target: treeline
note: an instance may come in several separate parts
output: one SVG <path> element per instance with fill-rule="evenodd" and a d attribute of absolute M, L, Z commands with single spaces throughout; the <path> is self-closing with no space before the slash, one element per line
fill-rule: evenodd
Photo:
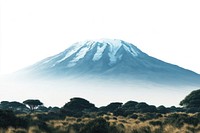
<path fill-rule="evenodd" d="M 148 113 L 146 112 L 153 113 L 160 113 L 179 112 L 183 112 L 187 111 L 186 109 L 174 106 L 170 107 L 161 106 L 157 107 L 153 105 L 150 105 L 144 102 L 129 101 L 123 104 L 124 103 L 118 102 L 114 102 L 102 107 L 98 108 L 92 103 L 85 99 L 77 97 L 73 98 L 71 98 L 70 101 L 60 108 L 58 107 L 45 107 L 40 100 L 36 100 L 30 99 L 22 103 L 14 101 L 12 102 L 6 101 L 2 101 L 0 104 L 0 109 L 5 110 L 11 110 L 15 113 L 18 114 L 22 114 L 26 113 L 26 114 L 34 112 L 47 112 L 51 113 L 51 112 L 55 113 L 66 114 L 64 115 L 79 117 L 85 114 L 93 112 L 104 113 L 108 113 L 108 112 L 112 113 L 117 116 L 121 115 L 122 116 L 127 116 L 133 113 Z"/>
<path fill-rule="evenodd" d="M 114 102 L 102 107 L 98 108 L 92 103 L 85 99 L 76 97 L 75 98 L 71 98 L 70 101 L 60 108 L 56 107 L 45 107 L 41 101 L 37 99 L 30 99 L 26 100 L 22 103 L 14 101 L 12 102 L 6 101 L 2 101 L 0 104 L 0 109 L 5 110 L 11 110 L 15 113 L 18 114 L 22 113 L 41 112 L 50 112 L 64 114 L 70 116 L 78 116 L 78 117 L 91 112 L 105 113 L 109 112 L 112 113 L 117 116 L 127 116 L 133 113 L 161 113 L 180 112 L 184 112 L 191 113 L 200 112 L 200 90 L 197 90 L 193 91 L 181 101 L 180 100 L 180 105 L 184 107 L 178 107 L 172 106 L 170 107 L 166 107 L 162 105 L 157 107 L 153 105 L 150 105 L 144 102 L 129 101 L 123 104 L 124 103 L 118 102 Z"/>

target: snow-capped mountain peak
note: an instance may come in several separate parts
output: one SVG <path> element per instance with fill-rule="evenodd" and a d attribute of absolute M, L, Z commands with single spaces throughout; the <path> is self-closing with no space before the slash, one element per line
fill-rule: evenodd
<path fill-rule="evenodd" d="M 152 81 L 158 83 L 165 83 L 170 84 L 177 83 L 175 84 L 191 83 L 200 84 L 200 75 L 197 74 L 191 71 L 163 61 L 157 59 L 148 55 L 142 51 L 132 44 L 121 40 L 113 39 L 101 39 L 97 40 L 92 40 L 80 42 L 75 43 L 64 51 L 54 56 L 47 58 L 22 71 L 30 75 L 37 75 L 57 77 L 75 76 L 77 77 L 88 76 L 92 76 L 100 78 L 103 76 L 104 77 L 124 79 L 125 78 L 128 80 L 137 80 Z"/>
<path fill-rule="evenodd" d="M 119 48 L 123 47 L 126 51 L 132 53 L 133 56 L 137 56 L 140 52 L 140 50 L 132 44 L 129 43 L 121 40 L 115 39 L 98 39 L 100 40 L 96 40 L 93 42 L 104 44 L 106 44 L 110 46 L 110 53 L 112 53 L 112 55 L 115 55 L 119 49 Z"/>
<path fill-rule="evenodd" d="M 72 67 L 76 65 L 78 61 L 85 57 L 87 54 L 87 53 L 91 52 L 93 53 L 92 57 L 92 61 L 97 61 L 101 59 L 106 50 L 109 57 L 110 62 L 109 63 L 110 65 L 116 63 L 117 60 L 120 60 L 123 55 L 122 52 L 120 55 L 116 53 L 118 53 L 120 49 L 124 49 L 125 51 L 129 53 L 134 57 L 138 56 L 141 52 L 138 48 L 131 44 L 123 41 L 121 40 L 113 39 L 115 40 L 109 39 L 98 39 L 100 40 L 95 40 L 80 42 L 75 43 L 75 44 L 68 48 L 65 52 L 65 56 L 56 62 L 58 63 L 62 62 L 68 58 L 72 56 L 73 56 L 67 65 L 67 67 Z"/>

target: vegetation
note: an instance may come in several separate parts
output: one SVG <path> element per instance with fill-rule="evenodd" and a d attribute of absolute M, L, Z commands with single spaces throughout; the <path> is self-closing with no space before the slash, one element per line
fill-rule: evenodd
<path fill-rule="evenodd" d="M 28 99 L 29 100 L 25 100 L 23 103 L 29 106 L 29 107 L 32 113 L 35 109 L 39 106 L 44 104 L 41 102 L 39 101 L 41 100 L 36 100 Z"/>
<path fill-rule="evenodd" d="M 139 117 L 135 118 L 120 116 L 115 116 L 111 113 L 104 114 L 100 115 L 97 113 L 89 114 L 86 116 L 78 117 L 74 117 L 66 116 L 62 118 L 57 119 L 57 116 L 52 114 L 46 113 L 34 113 L 30 115 L 26 114 L 20 115 L 11 115 L 8 120 L 1 121 L 1 127 L 0 132 L 11 133 L 9 132 L 16 133 L 41 133 L 39 132 L 48 133 L 198 133 L 200 130 L 200 113 L 189 114 L 185 113 L 176 113 L 162 114 L 155 116 L 151 113 L 133 113 Z M 51 115 L 52 119 L 45 119 Z M 3 114 L 7 117 L 9 115 Z M 56 119 L 52 118 L 56 116 Z M 7 121 L 11 119 L 13 121 Z M 3 126 L 2 123 L 6 123 Z"/>
<path fill-rule="evenodd" d="M 192 91 L 189 95 L 184 98 L 186 99 L 183 99 L 180 103 L 180 105 L 185 107 L 188 113 L 189 112 L 200 112 L 200 89 L 198 90 Z"/>
<path fill-rule="evenodd" d="M 3 101 L 2 101 L 0 105 L 0 109 L 9 110 L 11 110 L 15 112 L 16 113 L 24 112 L 28 112 L 30 110 L 26 107 L 27 106 L 22 103 L 14 101 L 13 102 Z"/>
<path fill-rule="evenodd" d="M 72 133 L 196 133 L 200 132 L 200 111 L 196 110 L 190 113 L 189 114 L 188 109 L 195 108 L 199 109 L 199 103 L 193 102 L 194 100 L 198 101 L 199 97 L 199 90 L 192 92 L 184 99 L 179 104 L 185 106 L 182 108 L 173 106 L 171 107 L 166 107 L 162 105 L 158 107 L 143 102 L 129 101 L 124 104 L 119 102 L 111 103 L 106 106 L 98 108 L 93 104 L 86 100 L 82 98 L 73 98 L 61 108 L 55 107 L 48 107 L 42 106 L 42 102 L 38 100 L 27 100 L 21 103 L 14 101 L 15 102 L 2 101 L 0 105 L 0 132 L 5 133 Z M 30 109 L 25 106 L 26 103 Z"/>

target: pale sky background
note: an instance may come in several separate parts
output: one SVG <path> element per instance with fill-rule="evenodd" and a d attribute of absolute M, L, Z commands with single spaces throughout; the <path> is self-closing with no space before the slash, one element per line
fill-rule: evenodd
<path fill-rule="evenodd" d="M 113 38 L 120 39 L 132 43 L 144 52 L 150 55 L 167 62 L 179 65 L 180 66 L 194 71 L 200 74 L 200 1 L 198 0 L 144 0 L 1 0 L 0 33 L 0 39 L 1 43 L 0 48 L 0 74 L 7 74 L 30 65 L 42 59 L 60 52 L 64 50 L 70 45 L 78 41 L 83 41 L 88 39 Z"/>

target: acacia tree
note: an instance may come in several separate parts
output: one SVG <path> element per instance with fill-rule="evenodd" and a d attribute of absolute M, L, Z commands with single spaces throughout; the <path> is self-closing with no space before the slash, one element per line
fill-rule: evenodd
<path fill-rule="evenodd" d="M 23 103 L 29 106 L 31 112 L 33 112 L 38 106 L 43 105 L 42 101 L 41 103 L 40 100 L 29 99 L 24 101 L 23 102 Z"/>

